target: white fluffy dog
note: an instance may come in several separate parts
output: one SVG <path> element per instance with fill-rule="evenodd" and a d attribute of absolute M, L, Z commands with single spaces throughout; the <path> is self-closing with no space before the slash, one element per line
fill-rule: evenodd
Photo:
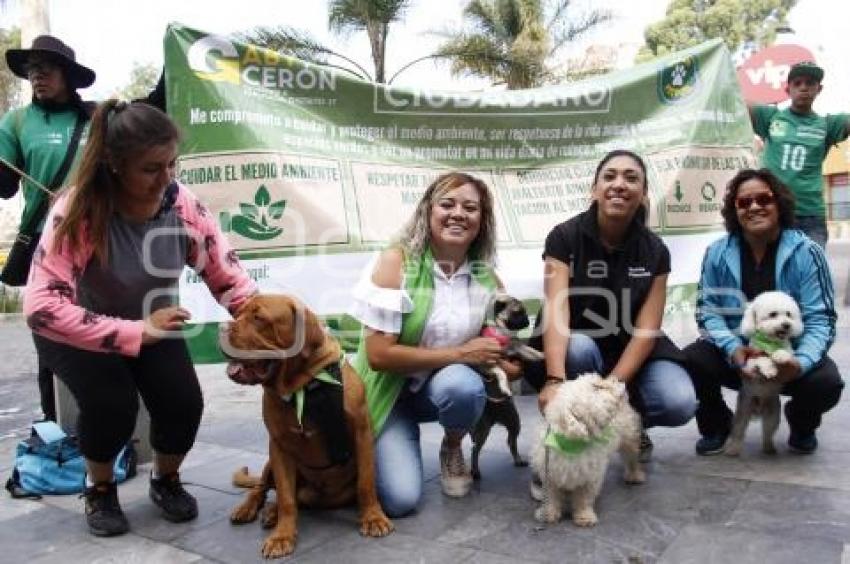
<path fill-rule="evenodd" d="M 639 416 L 628 402 L 625 385 L 615 378 L 603 378 L 597 374 L 586 374 L 562 384 L 544 410 L 544 421 L 532 451 L 532 466 L 543 482 L 542 502 L 534 516 L 539 522 L 556 523 L 562 516 L 566 495 L 571 492 L 573 522 L 578 526 L 588 527 L 597 524 L 594 503 L 603 482 L 610 455 L 619 448 L 625 465 L 625 481 L 631 484 L 644 483 L 645 475 L 638 461 L 641 425 Z"/>
<path fill-rule="evenodd" d="M 783 384 L 773 380 L 778 373 L 777 364 L 784 364 L 794 356 L 790 338 L 801 335 L 803 326 L 799 307 L 792 297 L 782 292 L 772 291 L 763 293 L 747 306 L 741 324 L 741 332 L 750 339 L 750 346 L 763 351 L 763 355 L 748 359 L 744 369 L 757 372 L 756 378 L 743 378 L 730 434 L 724 447 L 725 454 L 736 457 L 740 454 L 748 423 L 753 414 L 761 414 L 763 429 L 763 452 L 771 454 L 777 452 L 772 439 L 780 423 L 781 407 L 779 393 Z"/>

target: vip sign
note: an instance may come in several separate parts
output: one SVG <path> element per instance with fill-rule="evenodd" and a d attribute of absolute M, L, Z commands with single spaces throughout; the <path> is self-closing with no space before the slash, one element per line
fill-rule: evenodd
<path fill-rule="evenodd" d="M 749 103 L 769 104 L 776 103 L 786 100 L 788 96 L 785 90 L 788 72 L 791 66 L 797 62 L 815 59 L 811 52 L 807 49 L 798 45 L 777 45 L 759 51 L 745 61 L 743 65 L 737 69 L 737 76 L 745 100 Z"/>

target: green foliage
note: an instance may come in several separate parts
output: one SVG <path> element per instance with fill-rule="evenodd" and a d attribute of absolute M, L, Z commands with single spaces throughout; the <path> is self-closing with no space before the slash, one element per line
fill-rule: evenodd
<path fill-rule="evenodd" d="M 3 114 L 20 103 L 21 84 L 21 80 L 17 77 L 9 70 L 4 58 L 0 70 L 0 114 Z M 11 48 L 20 48 L 20 28 L 12 28 L 10 29 L 0 29 L 0 49 L 4 53 Z"/>
<path fill-rule="evenodd" d="M 788 13 L 798 0 L 671 0 L 664 19 L 648 27 L 645 31 L 645 43 L 635 59 L 638 63 L 693 46 L 714 38 L 722 38 L 733 52 L 743 45 L 752 44 L 759 46 L 769 45 L 774 41 L 777 28 L 785 25 Z"/>
<path fill-rule="evenodd" d="M 17 289 L 0 284 L 0 314 L 19 313 L 22 311 L 22 305 L 23 297 L 22 292 Z"/>
<path fill-rule="evenodd" d="M 594 10 L 577 15 L 571 8 L 572 0 L 470 0 L 464 11 L 466 27 L 460 31 L 443 33 L 447 40 L 438 49 L 437 56 L 450 61 L 453 75 L 471 75 L 490 79 L 495 85 L 504 84 L 509 89 L 532 88 L 556 80 L 552 58 L 561 48 L 580 35 L 612 17 L 608 11 Z"/>
<path fill-rule="evenodd" d="M 328 2 L 329 16 L 329 29 L 336 34 L 345 35 L 355 32 L 365 31 L 369 39 L 375 74 L 370 73 L 357 63 L 343 54 L 331 49 L 315 39 L 308 33 L 289 26 L 262 26 L 234 35 L 235 39 L 277 51 L 310 62 L 334 67 L 351 73 L 360 78 L 381 83 L 385 82 L 385 54 L 389 25 L 402 19 L 405 9 L 410 5 L 410 0 L 332 0 Z M 337 59 L 343 60 L 345 64 L 341 66 L 330 62 Z"/>
<path fill-rule="evenodd" d="M 119 93 L 121 98 L 125 100 L 131 100 L 145 98 L 153 90 L 157 83 L 161 71 L 158 67 L 150 63 L 144 63 L 134 62 L 130 74 L 130 81 Z"/>

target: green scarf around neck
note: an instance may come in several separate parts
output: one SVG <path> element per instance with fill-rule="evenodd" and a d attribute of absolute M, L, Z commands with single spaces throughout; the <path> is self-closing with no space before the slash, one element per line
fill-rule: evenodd
<path fill-rule="evenodd" d="M 761 331 L 757 330 L 750 339 L 750 346 L 760 350 L 768 354 L 771 354 L 786 347 L 785 341 L 768 335 Z"/>
<path fill-rule="evenodd" d="M 398 343 L 407 346 L 418 346 L 433 305 L 434 287 L 434 260 L 432 252 L 429 248 L 421 257 L 410 256 L 405 252 L 404 269 L 405 276 L 404 287 L 413 302 L 412 312 L 402 314 L 402 325 Z M 407 380 L 403 375 L 372 369 L 369 364 L 365 348 L 365 327 L 361 332 L 358 349 L 352 365 L 364 383 L 368 408 L 372 425 L 373 435 L 377 437 L 384 425 Z M 473 280 L 492 293 L 496 288 L 496 278 L 491 268 L 474 263 L 471 271 Z"/>
<path fill-rule="evenodd" d="M 589 448 L 596 445 L 604 445 L 610 442 L 614 436 L 613 427 L 609 424 L 599 435 L 586 439 L 570 438 L 562 434 L 556 432 L 549 428 L 544 439 L 544 445 L 550 448 L 562 456 L 571 457 L 576 457 L 580 455 Z"/>

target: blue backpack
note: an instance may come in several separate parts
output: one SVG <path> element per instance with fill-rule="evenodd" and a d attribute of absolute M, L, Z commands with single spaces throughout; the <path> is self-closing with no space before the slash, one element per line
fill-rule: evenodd
<path fill-rule="evenodd" d="M 83 492 L 86 472 L 85 461 L 79 449 L 77 437 L 66 434 L 57 424 L 51 421 L 33 423 L 31 437 L 19 442 L 17 446 L 15 465 L 12 477 L 6 482 L 6 488 L 13 498 L 40 498 L 42 494 L 67 494 Z M 115 459 L 114 476 L 119 483 L 136 474 L 136 454 L 132 444 L 127 444 Z"/>

